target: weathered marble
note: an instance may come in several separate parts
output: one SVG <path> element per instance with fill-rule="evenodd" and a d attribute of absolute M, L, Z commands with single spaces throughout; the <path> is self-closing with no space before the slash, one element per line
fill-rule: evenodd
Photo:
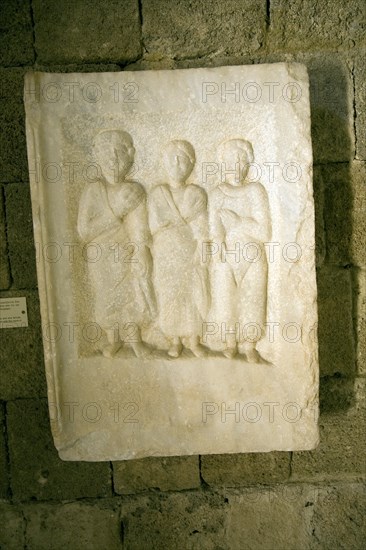
<path fill-rule="evenodd" d="M 86 74 L 27 73 L 25 85 L 28 154 L 50 415 L 55 444 L 63 460 L 114 460 L 158 456 L 313 449 L 318 443 L 318 371 L 314 217 L 308 76 L 302 64 L 281 64 L 180 70 Z"/>

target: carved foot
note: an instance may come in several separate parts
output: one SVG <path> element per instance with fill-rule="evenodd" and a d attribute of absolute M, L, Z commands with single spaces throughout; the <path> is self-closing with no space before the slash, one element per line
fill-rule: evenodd
<path fill-rule="evenodd" d="M 120 348 L 121 347 L 121 343 L 120 342 L 116 342 L 116 343 L 109 344 L 104 347 L 102 351 L 104 357 L 110 358 L 114 357 L 117 352 Z"/>
<path fill-rule="evenodd" d="M 182 351 L 182 344 L 180 343 L 176 343 L 170 347 L 168 351 L 168 355 L 173 358 L 175 358 L 179 357 Z"/>
<path fill-rule="evenodd" d="M 203 358 L 208 356 L 208 353 L 205 347 L 200 344 L 196 344 L 198 345 L 193 346 L 190 348 L 192 352 L 195 356 L 199 358 Z"/>
<path fill-rule="evenodd" d="M 137 342 L 133 344 L 132 343 L 132 348 L 137 358 L 145 358 L 149 356 L 151 352 L 149 348 L 142 342 Z"/>
<path fill-rule="evenodd" d="M 254 347 L 253 349 L 247 350 L 245 352 L 247 361 L 250 363 L 257 363 L 261 362 L 261 357 L 257 350 Z"/>
<path fill-rule="evenodd" d="M 223 351 L 224 356 L 230 359 L 235 357 L 235 356 L 237 353 L 237 349 L 235 348 L 227 348 L 227 349 Z"/>

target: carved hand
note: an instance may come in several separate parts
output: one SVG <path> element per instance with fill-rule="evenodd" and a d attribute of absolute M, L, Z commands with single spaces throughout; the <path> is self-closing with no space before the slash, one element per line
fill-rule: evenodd
<path fill-rule="evenodd" d="M 219 214 L 222 221 L 225 226 L 231 226 L 241 221 L 241 219 L 237 214 L 230 210 L 226 209 L 221 209 L 220 214 Z"/>
<path fill-rule="evenodd" d="M 121 224 L 120 220 L 115 219 L 112 221 L 108 219 L 103 215 L 93 215 L 84 220 L 82 228 L 83 236 L 84 240 L 88 240 L 106 235 L 110 232 L 114 232 Z"/>
<path fill-rule="evenodd" d="M 133 262 L 133 268 L 137 273 L 138 275 L 146 277 L 150 277 L 152 272 L 152 258 L 151 253 L 149 247 L 145 245 L 141 245 L 140 249 L 137 256 L 138 262 Z"/>

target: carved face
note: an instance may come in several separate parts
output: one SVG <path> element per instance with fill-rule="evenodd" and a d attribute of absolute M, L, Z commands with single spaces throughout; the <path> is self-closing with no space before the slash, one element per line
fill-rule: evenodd
<path fill-rule="evenodd" d="M 95 160 L 99 165 L 102 173 L 107 182 L 114 185 L 122 181 L 132 167 L 134 156 L 134 149 L 116 134 L 112 134 L 109 139 L 104 139 L 97 143 L 94 148 L 94 152 Z"/>
<path fill-rule="evenodd" d="M 222 159 L 222 172 L 223 180 L 225 180 L 232 184 L 238 185 L 244 180 L 247 175 L 249 168 L 249 160 L 246 152 L 234 146 L 231 148 L 227 148 L 224 155 Z"/>
<path fill-rule="evenodd" d="M 188 156 L 180 149 L 176 148 L 168 151 L 164 154 L 164 163 L 166 171 L 172 181 L 181 183 L 185 182 L 188 177 L 191 173 L 194 165 Z"/>

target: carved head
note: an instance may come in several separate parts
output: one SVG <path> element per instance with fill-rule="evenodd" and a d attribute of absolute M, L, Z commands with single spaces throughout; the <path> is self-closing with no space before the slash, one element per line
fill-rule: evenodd
<path fill-rule="evenodd" d="M 221 182 L 225 181 L 233 185 L 240 185 L 245 179 L 248 173 L 251 164 L 254 160 L 254 155 L 252 146 L 250 142 L 242 139 L 231 139 L 221 143 L 218 148 L 218 157 L 221 168 Z"/>
<path fill-rule="evenodd" d="M 195 153 L 193 147 L 189 142 L 182 140 L 174 140 L 169 142 L 163 151 L 163 160 L 167 173 L 173 182 L 178 183 L 184 183 L 191 173 L 195 164 Z"/>
<path fill-rule="evenodd" d="M 95 136 L 93 144 L 93 150 L 94 156 L 101 169 L 103 175 L 107 182 L 114 185 L 123 180 L 131 168 L 134 160 L 135 151 L 132 138 L 127 132 L 120 130 L 103 130 Z"/>

